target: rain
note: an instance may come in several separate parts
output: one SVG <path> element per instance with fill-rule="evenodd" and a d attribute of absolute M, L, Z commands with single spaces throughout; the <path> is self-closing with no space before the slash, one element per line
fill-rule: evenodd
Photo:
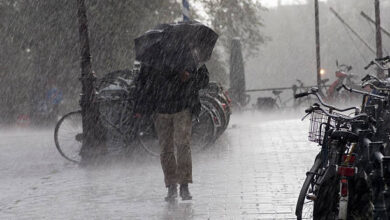
<path fill-rule="evenodd" d="M 152 0 L 146 1 L 50 0 L 0 0 L 0 89 L 2 96 L 0 105 L 0 219 L 285 219 L 390 219 L 390 204 L 388 197 L 390 186 L 390 53 L 389 0 Z"/>

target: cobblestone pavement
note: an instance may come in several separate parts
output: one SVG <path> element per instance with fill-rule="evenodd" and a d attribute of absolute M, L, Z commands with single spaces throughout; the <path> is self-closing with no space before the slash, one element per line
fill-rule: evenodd
<path fill-rule="evenodd" d="M 307 141 L 308 121 L 302 122 L 297 118 L 276 119 L 258 114 L 246 113 L 242 115 L 233 115 L 231 123 L 228 129 L 213 147 L 193 156 L 194 183 L 190 187 L 194 200 L 184 202 L 179 199 L 174 203 L 165 203 L 164 198 L 166 193 L 159 159 L 143 155 L 110 165 L 82 168 L 67 162 L 57 153 L 52 140 L 52 131 L 46 130 L 0 130 L 0 219 L 181 219 L 294 219 L 295 203 L 306 172 L 310 167 L 319 148 Z"/>

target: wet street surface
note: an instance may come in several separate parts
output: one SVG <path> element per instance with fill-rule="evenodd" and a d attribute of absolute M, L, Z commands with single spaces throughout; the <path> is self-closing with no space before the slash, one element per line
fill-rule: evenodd
<path fill-rule="evenodd" d="M 0 135 L 0 219 L 168 219 L 295 219 L 295 203 L 306 172 L 310 167 L 319 148 L 314 144 L 307 141 L 308 120 L 303 122 L 297 117 L 287 117 L 283 119 L 277 119 L 258 113 L 246 113 L 232 116 L 232 120 L 228 128 L 215 145 L 198 154 L 193 155 L 193 168 L 194 184 L 189 186 L 194 200 L 184 202 L 179 199 L 173 203 L 163 201 L 166 194 L 159 158 L 149 156 L 140 151 L 129 160 L 107 165 L 82 168 L 63 159 L 55 149 L 52 130 L 2 129 Z"/>

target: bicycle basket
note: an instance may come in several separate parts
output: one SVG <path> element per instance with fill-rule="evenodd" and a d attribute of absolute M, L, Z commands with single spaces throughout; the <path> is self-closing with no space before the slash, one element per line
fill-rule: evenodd
<path fill-rule="evenodd" d="M 322 143 L 324 137 L 326 125 L 328 122 L 328 116 L 323 113 L 324 112 L 317 110 L 319 111 L 313 111 L 311 115 L 310 122 L 309 135 L 308 137 L 309 141 L 314 142 L 319 144 L 323 144 Z M 330 124 L 332 127 L 335 124 L 333 119 L 331 119 Z"/>

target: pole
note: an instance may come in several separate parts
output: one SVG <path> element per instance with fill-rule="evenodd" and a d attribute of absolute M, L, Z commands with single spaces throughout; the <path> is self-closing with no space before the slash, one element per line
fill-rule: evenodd
<path fill-rule="evenodd" d="M 376 54 L 377 58 L 381 58 L 383 57 L 382 42 L 381 29 L 380 10 L 380 2 L 379 0 L 375 0 L 375 17 L 376 35 Z M 381 71 L 378 67 L 378 69 L 377 73 L 378 77 L 383 78 L 383 71 Z"/>
<path fill-rule="evenodd" d="M 182 0 L 182 4 L 183 6 L 182 11 L 183 17 L 183 21 L 189 21 L 190 19 L 190 15 L 189 17 L 190 11 L 190 6 L 188 2 L 188 0 Z"/>
<path fill-rule="evenodd" d="M 358 34 L 352 27 L 348 25 L 342 17 L 331 7 L 330 6 L 330 11 L 342 22 L 345 26 L 346 27 L 363 43 L 371 52 L 375 54 L 375 50 Z"/>
<path fill-rule="evenodd" d="M 81 58 L 81 76 L 80 80 L 82 84 L 82 91 L 80 100 L 80 104 L 82 113 L 83 141 L 81 151 L 80 153 L 83 160 L 91 156 L 91 150 L 94 144 L 94 130 L 96 123 L 93 105 L 92 106 L 93 94 L 93 85 L 94 77 L 92 73 L 91 64 L 91 59 L 89 43 L 88 28 L 88 22 L 86 12 L 86 8 L 84 0 L 77 0 L 78 9 L 77 14 L 79 25 L 79 35 Z"/>
<path fill-rule="evenodd" d="M 321 67 L 320 48 L 320 40 L 319 21 L 319 7 L 318 0 L 315 0 L 315 28 L 316 46 L 316 56 L 317 74 L 317 85 L 320 92 L 321 90 L 320 86 L 321 82 Z"/>
<path fill-rule="evenodd" d="M 278 87 L 272 88 L 256 89 L 250 89 L 244 91 L 246 92 L 260 92 L 265 91 L 282 90 L 289 90 L 293 88 L 294 87 L 294 85 L 291 87 Z M 301 89 L 309 89 L 314 87 L 317 85 L 312 85 L 314 86 L 307 86 L 299 87 Z M 331 86 L 329 85 L 324 85 L 322 86 L 326 88 L 329 87 Z M 295 85 L 296 88 L 297 87 L 298 89 L 298 86 Z"/>
<path fill-rule="evenodd" d="M 364 12 L 362 10 L 361 12 L 361 16 L 363 17 L 370 22 L 375 25 L 376 25 L 376 22 Z M 386 36 L 390 37 L 390 32 L 386 30 L 386 29 L 381 26 L 380 29 L 381 27 L 382 34 L 383 32 Z"/>
<path fill-rule="evenodd" d="M 245 92 L 246 88 L 245 73 L 244 62 L 243 58 L 241 42 L 240 38 L 236 37 L 232 39 L 230 59 L 230 88 L 232 99 L 235 103 L 239 103 L 241 107 L 242 106 L 246 106 L 248 103 L 248 97 Z"/>

